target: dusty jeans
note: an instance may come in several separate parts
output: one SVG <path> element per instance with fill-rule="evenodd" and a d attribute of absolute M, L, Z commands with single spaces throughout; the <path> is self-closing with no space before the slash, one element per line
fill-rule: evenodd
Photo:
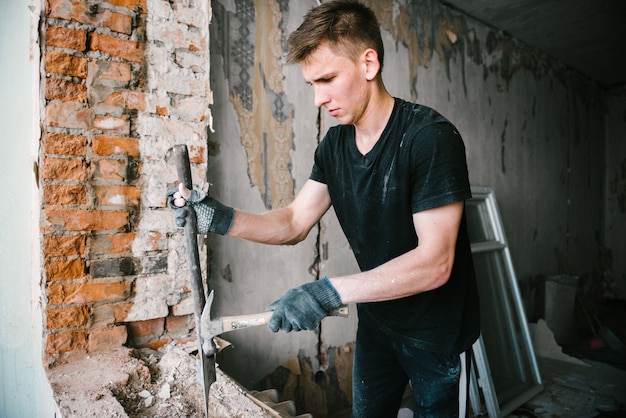
<path fill-rule="evenodd" d="M 353 399 L 352 418 L 396 418 L 407 383 L 410 379 L 414 406 L 414 417 L 459 417 L 459 380 L 461 373 L 461 362 L 458 354 L 442 354 L 421 350 L 403 341 L 397 341 L 371 325 L 371 321 L 363 321 L 359 323 L 355 351 L 353 382 Z"/>

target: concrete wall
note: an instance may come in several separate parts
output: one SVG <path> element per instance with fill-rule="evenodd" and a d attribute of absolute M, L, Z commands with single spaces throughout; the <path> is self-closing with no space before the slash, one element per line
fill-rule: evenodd
<path fill-rule="evenodd" d="M 384 78 L 393 95 L 434 107 L 456 124 L 465 140 L 472 185 L 493 187 L 497 198 L 518 277 L 530 312 L 534 303 L 533 288 L 540 276 L 564 273 L 594 278 L 601 266 L 601 256 L 607 244 L 624 246 L 615 239 L 624 233 L 624 223 L 611 222 L 610 242 L 605 240 L 605 202 L 619 200 L 615 188 L 623 195 L 623 175 L 618 169 L 622 157 L 612 165 L 616 177 L 610 190 L 605 179 L 605 149 L 622 149 L 624 130 L 620 101 L 606 101 L 601 87 L 542 53 L 494 29 L 441 5 L 435 0 L 385 1 L 367 1 L 379 16 L 386 48 Z M 215 132 L 210 137 L 209 179 L 213 194 L 224 202 L 249 211 L 261 211 L 287 203 L 309 176 L 315 146 L 333 121 L 313 107 L 312 90 L 303 83 L 299 67 L 283 65 L 284 40 L 315 1 L 298 2 L 214 0 L 211 30 L 211 76 L 215 102 L 212 108 Z M 211 236 L 211 284 L 220 291 L 223 314 L 260 310 L 290 287 L 321 277 L 356 271 L 356 265 L 334 217 L 329 213 L 307 240 L 295 247 L 275 248 Z M 324 368 L 324 349 L 352 340 L 356 322 L 354 317 L 346 323 L 336 319 L 325 320 L 320 336 L 312 333 L 268 335 L 264 329 L 228 335 L 237 348 L 225 354 L 222 367 L 245 384 L 252 383 L 271 367 L 302 351 Z M 616 262 L 614 276 L 624 298 L 623 266 Z M 606 114 L 614 115 L 609 130 L 605 124 Z M 608 215 L 617 221 L 621 215 L 614 211 Z"/>
<path fill-rule="evenodd" d="M 31 417 L 54 417 L 56 410 L 51 390 L 46 378 L 41 357 L 42 345 L 42 296 L 39 271 L 38 206 L 36 173 L 37 145 L 39 137 L 38 122 L 38 63 L 39 55 L 36 45 L 30 43 L 37 38 L 40 6 L 38 2 L 19 2 L 1 0 L 2 11 L 0 18 L 0 100 L 0 176 L 3 182 L 4 207 L 0 213 L 0 323 L 0 416 L 8 418 Z"/>
<path fill-rule="evenodd" d="M 603 266 L 602 273 L 606 273 L 615 285 L 615 288 L 609 287 L 606 292 L 610 294 L 618 293 L 622 300 L 626 298 L 626 241 L 626 180 L 626 89 L 622 88 L 609 96 L 607 102 L 606 130 L 607 144 L 606 150 L 605 213 L 606 247 L 611 250 Z"/>

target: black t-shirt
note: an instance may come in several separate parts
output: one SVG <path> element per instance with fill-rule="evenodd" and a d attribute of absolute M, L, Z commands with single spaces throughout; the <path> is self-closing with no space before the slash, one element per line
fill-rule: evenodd
<path fill-rule="evenodd" d="M 331 127 L 315 153 L 315 162 L 310 178 L 327 185 L 335 212 L 362 271 L 367 271 L 415 248 L 419 244 L 411 214 L 471 198 L 471 192 L 468 178 L 464 144 L 460 135 L 452 124 L 431 108 L 396 99 L 394 108 L 388 123 L 376 144 L 365 156 L 356 147 L 354 125 L 342 125 Z M 358 304 L 360 320 L 372 320 L 383 330 L 400 338 L 408 338 L 410 343 L 424 349 L 441 352 L 460 352 L 469 348 L 479 335 L 479 320 L 478 299 L 472 260 L 464 214 L 458 236 L 454 266 L 449 281 L 439 289 L 392 301 Z"/>

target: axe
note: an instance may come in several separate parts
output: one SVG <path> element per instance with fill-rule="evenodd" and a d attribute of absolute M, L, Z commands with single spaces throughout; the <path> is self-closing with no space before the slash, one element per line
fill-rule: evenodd
<path fill-rule="evenodd" d="M 197 221 L 195 212 L 187 207 L 186 220 L 184 229 L 190 275 L 190 284 L 194 305 L 194 314 L 196 327 L 200 361 L 201 365 L 206 417 L 209 417 L 209 395 L 210 387 L 216 380 L 216 373 L 215 344 L 212 338 L 206 341 L 202 338 L 201 327 L 201 316 L 206 304 L 202 275 L 200 265 L 197 236 Z M 176 145 L 168 150 L 165 158 L 167 162 L 173 163 L 177 170 L 178 180 L 191 191 L 193 187 L 188 150 L 186 145 Z"/>

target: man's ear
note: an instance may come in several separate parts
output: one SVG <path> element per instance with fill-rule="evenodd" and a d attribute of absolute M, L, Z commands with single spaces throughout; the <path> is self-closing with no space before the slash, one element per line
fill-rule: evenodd
<path fill-rule="evenodd" d="M 369 48 L 364 51 L 363 56 L 363 62 L 365 66 L 365 73 L 366 79 L 370 81 L 375 79 L 378 74 L 380 70 L 380 63 L 378 59 L 378 54 L 373 48 Z"/>

